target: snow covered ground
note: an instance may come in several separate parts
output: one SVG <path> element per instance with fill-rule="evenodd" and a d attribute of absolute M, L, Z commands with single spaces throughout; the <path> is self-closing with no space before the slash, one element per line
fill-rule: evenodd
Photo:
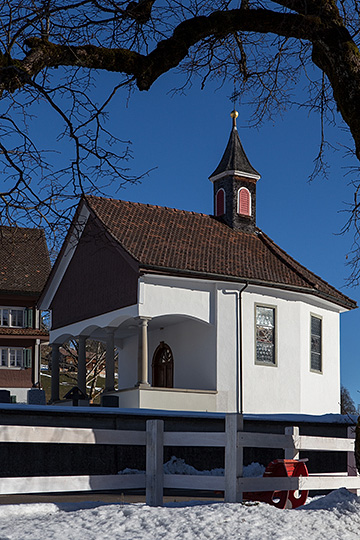
<path fill-rule="evenodd" d="M 170 460 L 163 465 L 164 474 L 204 475 L 211 476 L 224 476 L 225 473 L 224 468 L 217 468 L 210 470 L 199 470 L 188 464 L 181 458 L 177 458 L 176 456 L 172 456 Z M 263 476 L 265 470 L 264 466 L 258 463 L 253 462 L 249 465 L 243 467 L 243 477 L 256 477 Z M 127 468 L 117 473 L 119 474 L 145 474 L 145 471 L 136 469 Z"/>
<path fill-rule="evenodd" d="M 332 492 L 329 496 L 314 499 L 303 508 L 296 510 L 280 510 L 263 503 L 250 505 L 217 503 L 208 504 L 194 503 L 173 503 L 161 508 L 152 508 L 142 504 L 105 504 L 100 501 L 96 503 L 26 504 L 0 506 L 0 540 L 51 540 L 78 540 L 82 538 L 89 540 L 155 540 L 159 539 L 174 540 L 234 540 L 238 539 L 255 540 L 331 540 L 335 539 L 350 540 L 360 539 L 360 498 L 343 489 Z"/>
<path fill-rule="evenodd" d="M 345 489 L 340 489 L 326 496 L 309 499 L 308 504 L 298 510 L 281 510 L 263 503 L 232 504 L 220 502 L 207 503 L 196 501 L 181 503 L 169 503 L 160 508 L 152 508 L 144 504 L 112 503 L 99 502 L 18 504 L 0 506 L 0 540 L 78 540 L 82 538 L 89 540 L 156 540 L 160 539 L 173 540 L 234 540 L 238 539 L 255 540 L 351 540 L 360 538 L 360 499 Z M 164 466 L 164 474 L 192 474 L 223 475 L 225 470 L 199 471 L 185 463 L 183 459 L 173 456 Z M 244 476 L 262 476 L 265 468 L 256 462 L 244 468 Z M 142 472 L 134 469 L 125 469 L 118 474 L 132 474 Z"/>

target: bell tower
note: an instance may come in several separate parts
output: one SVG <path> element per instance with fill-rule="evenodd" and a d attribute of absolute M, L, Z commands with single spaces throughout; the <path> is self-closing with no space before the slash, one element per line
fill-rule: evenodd
<path fill-rule="evenodd" d="M 214 187 L 214 214 L 216 218 L 225 223 L 232 228 L 242 230 L 248 232 L 254 232 L 256 225 L 256 184 L 260 177 L 259 173 L 253 168 L 248 159 L 242 146 L 238 133 L 236 122 L 238 115 L 237 111 L 233 110 L 231 114 L 233 124 L 229 139 L 227 146 L 218 166 L 209 178 Z"/>

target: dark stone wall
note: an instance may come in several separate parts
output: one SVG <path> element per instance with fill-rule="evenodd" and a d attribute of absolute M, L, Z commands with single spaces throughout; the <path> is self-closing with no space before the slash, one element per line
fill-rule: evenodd
<path fill-rule="evenodd" d="M 225 215 L 217 218 L 225 223 L 230 227 L 248 232 L 254 232 L 256 225 L 256 181 L 236 176 L 229 176 L 218 179 L 214 183 L 214 214 L 215 212 L 215 198 L 217 191 L 221 188 L 223 188 L 225 192 L 225 202 L 226 208 Z M 237 196 L 238 190 L 242 187 L 246 187 L 249 191 L 251 195 L 251 216 L 242 216 L 237 213 Z"/>
<path fill-rule="evenodd" d="M 137 289 L 138 273 L 136 263 L 130 264 L 128 255 L 122 252 L 122 248 L 106 234 L 104 230 L 100 228 L 94 220 L 90 217 L 69 265 L 51 304 L 52 314 L 52 328 L 54 329 L 133 304 L 137 303 Z"/>

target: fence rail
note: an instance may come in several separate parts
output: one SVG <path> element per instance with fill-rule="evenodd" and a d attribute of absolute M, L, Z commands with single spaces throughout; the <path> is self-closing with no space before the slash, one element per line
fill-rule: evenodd
<path fill-rule="evenodd" d="M 162 420 L 147 420 L 146 431 L 26 426 L 0 426 L 0 442 L 29 443 L 136 445 L 146 446 L 146 474 L 132 474 L 81 476 L 45 476 L 0 478 L 0 494 L 88 491 L 137 489 L 146 489 L 146 502 L 151 505 L 161 505 L 163 500 L 163 488 L 209 491 L 223 491 L 225 500 L 229 502 L 241 501 L 243 492 L 294 490 L 325 490 L 343 487 L 353 490 L 360 490 L 360 477 L 356 471 L 354 455 L 354 428 L 348 428 L 348 438 L 317 437 L 300 435 L 298 427 L 287 427 L 284 434 L 275 434 L 244 432 L 242 416 L 230 413 L 226 418 L 225 432 L 164 432 L 164 424 Z M 298 458 L 299 452 L 305 450 L 346 452 L 348 457 L 348 470 L 302 477 L 276 477 L 243 478 L 243 451 L 244 447 L 273 448 L 283 449 L 285 458 Z M 225 447 L 225 476 L 163 474 L 163 446 Z"/>

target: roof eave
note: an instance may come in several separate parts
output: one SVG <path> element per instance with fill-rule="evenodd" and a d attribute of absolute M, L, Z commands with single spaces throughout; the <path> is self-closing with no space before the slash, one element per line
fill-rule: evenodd
<path fill-rule="evenodd" d="M 179 276 L 189 277 L 193 276 L 201 279 L 205 279 L 225 281 L 232 281 L 238 283 L 246 283 L 254 285 L 261 285 L 265 287 L 282 289 L 316 296 L 348 310 L 356 309 L 358 307 L 355 301 L 351 302 L 343 301 L 316 289 L 317 288 L 310 288 L 293 285 L 289 285 L 276 282 L 264 281 L 259 279 L 213 273 L 191 270 L 157 266 L 153 265 L 141 264 L 138 272 L 147 272 L 166 275 L 167 274 L 171 274 Z"/>
<path fill-rule="evenodd" d="M 86 224 L 90 212 L 89 212 L 85 198 L 82 196 L 79 203 L 72 220 L 71 224 L 61 248 L 38 300 L 37 304 L 39 308 L 44 310 L 48 310 L 55 292 L 51 292 L 51 288 L 58 275 L 58 271 L 61 275 L 61 279 L 73 255 L 71 255 L 65 266 L 65 270 L 59 268 L 64 257 L 68 249 L 74 252 L 78 241 Z M 74 231 L 78 226 L 77 237 L 72 246 L 69 248 L 72 239 L 74 235 Z M 83 220 L 80 224 L 79 220 Z"/>
<path fill-rule="evenodd" d="M 209 179 L 212 183 L 224 177 L 229 176 L 239 176 L 245 178 L 249 178 L 249 179 L 258 181 L 261 177 L 262 176 L 242 171 L 236 170 L 226 170 L 226 171 L 219 173 L 220 174 L 210 176 Z"/>

